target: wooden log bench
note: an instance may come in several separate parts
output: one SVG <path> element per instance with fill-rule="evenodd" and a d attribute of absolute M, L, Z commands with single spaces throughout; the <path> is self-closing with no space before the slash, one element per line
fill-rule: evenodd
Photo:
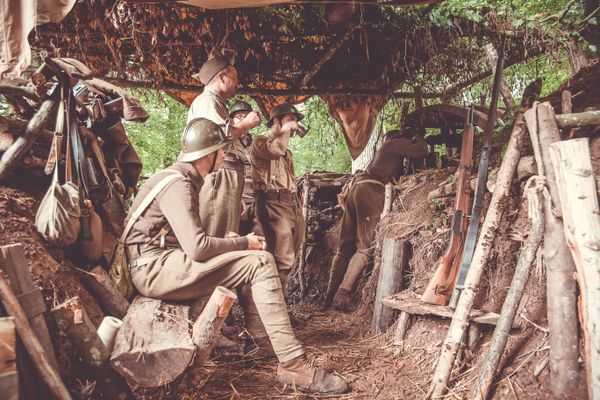
<path fill-rule="evenodd" d="M 193 363 L 198 366 L 207 360 L 213 348 L 223 323 L 237 297 L 234 293 L 223 287 L 217 287 L 208 301 L 204 298 L 192 304 L 186 303 L 170 302 L 139 296 L 131 303 L 115 341 L 115 345 L 110 359 L 113 367 L 132 387 L 155 388 L 171 383 L 177 378 Z M 192 319 L 199 314 L 198 318 Z"/>
<path fill-rule="evenodd" d="M 416 315 L 441 317 L 451 319 L 455 311 L 448 306 L 436 305 L 422 302 L 416 293 L 408 290 L 384 298 L 381 303 L 386 306 L 401 312 L 398 318 L 393 343 L 397 347 L 399 351 L 402 351 L 405 336 L 410 326 L 412 316 Z M 479 325 L 487 325 L 496 326 L 500 314 L 474 309 L 470 312 L 468 334 L 464 341 L 468 346 L 470 350 L 474 350 L 476 346 L 480 331 Z M 517 328 L 518 324 L 513 324 L 513 328 Z"/>

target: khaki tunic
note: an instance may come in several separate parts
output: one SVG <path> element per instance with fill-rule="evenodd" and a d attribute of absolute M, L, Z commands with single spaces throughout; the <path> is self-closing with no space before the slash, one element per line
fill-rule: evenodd
<path fill-rule="evenodd" d="M 383 209 L 385 188 L 384 184 L 393 180 L 395 175 L 401 170 L 405 157 L 414 158 L 426 157 L 427 147 L 424 142 L 415 144 L 405 139 L 401 138 L 385 142 L 377 152 L 365 171 L 357 175 L 344 201 L 344 211 L 337 249 L 332 262 L 326 302 L 330 303 L 339 287 L 349 291 L 353 290 L 355 283 L 368 264 L 376 227 Z"/>
<path fill-rule="evenodd" d="M 259 136 L 253 139 L 250 154 L 253 185 L 256 191 L 256 201 L 257 215 L 267 242 L 267 249 L 274 255 L 279 271 L 288 271 L 292 269 L 301 243 L 305 224 L 295 189 L 293 161 L 291 152 L 287 149 L 279 147 L 277 142 L 265 136 Z"/>
<path fill-rule="evenodd" d="M 238 233 L 240 220 L 240 205 L 244 182 L 243 164 L 246 159 L 246 150 L 240 141 L 236 141 L 225 149 L 227 163 L 226 161 L 219 170 L 212 173 L 207 176 L 200 192 L 200 202 L 208 206 L 200 208 L 201 218 L 207 233 L 212 236 L 219 237 L 224 237 L 226 233 L 230 231 Z M 219 94 L 210 87 L 206 87 L 202 93 L 193 101 L 188 113 L 188 122 L 196 118 L 206 118 L 221 126 L 225 131 L 227 121 L 229 117 L 222 98 Z"/>
<path fill-rule="evenodd" d="M 174 301 L 190 300 L 210 295 L 218 285 L 233 289 L 238 289 L 249 284 L 251 289 L 248 294 L 251 298 L 241 297 L 242 304 L 252 303 L 256 309 L 277 355 L 281 363 L 290 360 L 304 353 L 292 330 L 273 256 L 264 251 L 249 251 L 246 237 L 224 239 L 211 237 L 204 231 L 199 215 L 199 191 L 204 181 L 192 165 L 187 163 L 176 163 L 166 171 L 161 171 L 149 179 L 142 187 L 132 206 L 134 211 L 157 183 L 174 170 L 184 176 L 172 182 L 156 197 L 135 224 L 126 239 L 127 252 L 133 284 L 143 296 Z"/>

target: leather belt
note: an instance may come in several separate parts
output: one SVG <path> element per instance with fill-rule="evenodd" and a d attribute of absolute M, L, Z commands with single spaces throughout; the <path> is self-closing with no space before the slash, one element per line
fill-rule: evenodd
<path fill-rule="evenodd" d="M 286 190 L 269 190 L 265 191 L 256 191 L 257 197 L 259 197 L 268 200 L 288 200 L 293 201 L 296 197 L 296 193 Z"/>

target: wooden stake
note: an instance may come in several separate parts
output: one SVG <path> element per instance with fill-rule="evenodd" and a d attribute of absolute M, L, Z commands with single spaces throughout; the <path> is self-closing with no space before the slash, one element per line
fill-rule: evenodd
<path fill-rule="evenodd" d="M 98 369 L 106 363 L 109 357 L 109 353 L 97 333 L 95 326 L 88 316 L 78 296 L 76 296 L 53 308 L 51 312 L 58 325 L 67 335 L 76 349 L 79 356 L 87 366 Z"/>
<path fill-rule="evenodd" d="M 222 326 L 231 308 L 237 299 L 236 294 L 224 287 L 218 286 L 214 291 L 204 309 L 193 325 L 192 334 L 192 338 L 193 342 L 196 346 L 196 356 L 194 362 L 196 366 L 201 366 L 207 361 L 212 351 L 220 332 Z"/>
<path fill-rule="evenodd" d="M 585 111 L 585 112 L 569 114 L 562 114 L 556 115 L 556 121 L 557 125 L 561 128 L 571 128 L 589 126 L 596 126 L 600 125 L 600 111 Z"/>
<path fill-rule="evenodd" d="M 508 146 L 498 174 L 496 184 L 474 253 L 472 262 L 465 283 L 465 288 L 462 293 L 459 300 L 432 379 L 430 394 L 432 398 L 440 398 L 445 392 L 452 368 L 468 323 L 468 318 L 472 308 L 478 286 L 494 242 L 497 229 L 505 209 L 502 205 L 508 196 L 511 183 L 514 177 L 523 146 L 526 129 L 522 113 L 517 113 Z"/>
<path fill-rule="evenodd" d="M 2 399 L 11 400 L 19 400 L 19 375 L 17 370 L 16 349 L 16 335 L 15 322 L 13 317 L 2 317 L 0 320 L 0 391 Z"/>
<path fill-rule="evenodd" d="M 381 219 L 383 219 L 391 210 L 393 199 L 393 186 L 390 182 L 385 185 L 384 205 L 380 218 Z"/>
<path fill-rule="evenodd" d="M 537 250 L 542 240 L 544 231 L 544 221 L 541 203 L 543 197 L 536 193 L 537 200 L 533 199 L 535 204 L 529 204 L 535 207 L 536 214 L 532 219 L 532 226 L 529 235 L 519 253 L 517 264 L 510 288 L 504 301 L 501 313 L 490 344 L 481 372 L 472 392 L 471 400 L 486 400 L 507 342 L 511 328 L 531 270 L 532 265 L 536 257 Z"/>
<path fill-rule="evenodd" d="M 566 396 L 578 387 L 579 376 L 578 349 L 577 290 L 574 276 L 575 265 L 567 244 L 564 233 L 563 220 L 559 217 L 561 206 L 552 160 L 550 156 L 550 144 L 561 141 L 552 106 L 548 103 L 534 103 L 533 107 L 524 114 L 527 123 L 536 160 L 538 175 L 545 176 L 551 202 L 544 202 L 545 225 L 543 258 L 546 269 L 548 326 L 549 330 L 549 339 L 550 389 L 555 396 Z"/>
<path fill-rule="evenodd" d="M 303 194 L 302 213 L 304 221 L 305 221 L 303 234 L 298 261 L 298 278 L 300 289 L 301 298 L 306 294 L 306 285 L 305 280 L 304 273 L 306 258 L 307 241 L 308 225 L 308 210 L 311 193 L 310 188 L 310 178 L 308 174 L 304 177 L 303 186 Z"/>
<path fill-rule="evenodd" d="M 17 163 L 25 156 L 52 116 L 57 103 L 53 100 L 45 100 L 28 124 L 24 135 L 16 139 L 9 149 L 4 153 L 0 159 L 0 182 L 4 182 Z"/>
<path fill-rule="evenodd" d="M 505 103 L 506 109 L 507 112 L 515 110 L 515 101 L 513 97 L 510 89 L 503 78 L 500 83 L 500 91 Z M 489 64 L 494 75 L 498 60 L 498 54 L 496 49 L 492 43 L 488 43 L 484 48 Z"/>
<path fill-rule="evenodd" d="M 108 276 L 106 272 L 100 265 L 87 272 L 81 272 L 80 277 L 85 285 L 93 294 L 107 314 L 123 319 L 127 312 L 129 305 L 129 303 L 117 288 L 112 280 Z"/>
<path fill-rule="evenodd" d="M 6 278 L 0 273 L 0 298 L 9 315 L 14 317 L 17 330 L 24 345 L 34 362 L 34 364 L 38 370 L 42 379 L 48 386 L 51 394 L 58 400 L 71 399 L 71 397 L 60 377 L 49 361 L 46 351 L 39 341 L 28 322 L 25 314 L 11 290 Z"/>
<path fill-rule="evenodd" d="M 396 293 L 402 289 L 403 270 L 408 263 L 410 250 L 410 246 L 408 242 L 403 240 L 397 240 L 386 237 L 383 242 L 381 256 L 381 263 L 373 313 L 372 330 L 374 334 L 380 333 L 388 329 L 392 324 L 394 320 L 394 310 L 385 306 L 382 302 L 383 298 Z"/>
<path fill-rule="evenodd" d="M 403 349 L 405 335 L 410 325 L 410 319 L 411 315 L 403 310 L 398 318 L 396 329 L 393 341 L 393 346 L 398 346 L 400 351 Z"/>
<path fill-rule="evenodd" d="M 550 151 L 556 176 L 565 225 L 564 229 L 568 244 L 574 259 L 577 271 L 577 277 L 581 292 L 583 313 L 583 327 L 585 347 L 584 356 L 586 369 L 588 389 L 588 395 L 590 399 L 600 399 L 600 334 L 598 328 L 600 324 L 600 298 L 598 294 L 600 290 L 600 212 L 595 180 L 591 163 L 588 138 L 583 138 L 554 143 L 550 147 Z"/>

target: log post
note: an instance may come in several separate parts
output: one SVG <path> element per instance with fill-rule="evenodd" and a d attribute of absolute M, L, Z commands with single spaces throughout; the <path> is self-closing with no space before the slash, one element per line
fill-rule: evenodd
<path fill-rule="evenodd" d="M 304 221 L 305 221 L 304 228 L 298 261 L 298 278 L 300 289 L 301 298 L 306 294 L 306 284 L 304 276 L 304 272 L 306 260 L 307 239 L 308 227 L 308 211 L 311 193 L 310 188 L 310 175 L 308 174 L 304 176 L 303 188 L 303 192 L 302 213 Z"/>
<path fill-rule="evenodd" d="M 78 296 L 76 296 L 53 308 L 51 312 L 56 321 L 58 326 L 63 330 L 72 342 L 84 364 L 96 370 L 103 366 L 109 358 L 109 354 L 104 344 L 98 335 L 95 326 L 88 316 Z"/>
<path fill-rule="evenodd" d="M 130 385 L 145 387 L 159 387 L 175 380 L 191 363 L 196 350 L 189 333 L 189 305 L 169 302 L 138 296 L 130 306 L 115 340 L 115 344 L 111 357 L 111 363 L 114 369 L 127 380 Z"/>
<path fill-rule="evenodd" d="M 194 321 L 192 332 L 192 340 L 196 348 L 196 355 L 194 363 L 197 367 L 203 365 L 208 359 L 212 351 L 223 324 L 230 310 L 237 298 L 236 294 L 224 287 L 218 286 L 214 291 L 199 317 Z"/>
<path fill-rule="evenodd" d="M 24 135 L 16 139 L 9 149 L 4 153 L 0 159 L 0 182 L 4 182 L 17 163 L 23 158 L 41 132 L 53 115 L 57 101 L 49 99 L 43 102 L 39 109 L 27 125 Z"/>
<path fill-rule="evenodd" d="M 399 350 L 402 351 L 404 343 L 404 339 L 407 331 L 410 325 L 410 319 L 411 315 L 405 311 L 402 311 L 399 317 L 398 317 L 396 329 L 394 336 L 393 343 L 394 346 L 398 346 Z"/>
<path fill-rule="evenodd" d="M 83 271 L 79 274 L 84 284 L 92 293 L 98 301 L 106 313 L 117 318 L 122 319 L 126 315 L 129 303 L 122 294 L 116 287 L 106 272 L 100 265 L 87 272 L 88 271 Z"/>
<path fill-rule="evenodd" d="M 69 393 L 57 372 L 49 361 L 47 353 L 29 324 L 26 315 L 12 291 L 5 277 L 0 273 L 0 298 L 8 314 L 14 317 L 18 334 L 32 359 L 43 381 L 47 384 L 51 394 L 58 400 L 72 399 Z"/>
<path fill-rule="evenodd" d="M 557 125 L 561 128 L 574 128 L 588 126 L 595 126 L 600 125 L 600 111 L 584 111 L 586 112 L 567 114 L 560 114 L 555 116 Z"/>
<path fill-rule="evenodd" d="M 509 290 L 504 301 L 500 317 L 497 324 L 477 382 L 474 386 L 471 398 L 473 400 L 486 400 L 506 345 L 517 310 L 530 274 L 531 268 L 536 256 L 537 250 L 542 240 L 544 232 L 544 220 L 541 202 L 542 198 L 538 193 L 530 195 L 530 206 L 534 211 L 534 215 L 530 215 L 532 222 L 530 233 L 519 253 L 517 264 Z"/>
<path fill-rule="evenodd" d="M 560 212 L 561 205 L 552 160 L 550 156 L 550 144 L 561 141 L 552 106 L 548 103 L 536 104 L 524 114 L 527 123 L 536 160 L 538 175 L 545 176 L 551 202 L 544 202 L 545 226 L 543 256 L 546 269 L 548 327 L 549 331 L 549 343 L 550 387 L 553 394 L 557 396 L 565 396 L 577 387 L 579 378 L 578 349 L 577 290 L 574 277 L 575 265 L 565 239 L 563 221 L 556 212 Z"/>
<path fill-rule="evenodd" d="M 19 375 L 17 370 L 16 353 L 16 335 L 15 322 L 13 317 L 2 317 L 0 321 L 0 391 L 2 399 L 11 400 L 19 400 Z"/>
<path fill-rule="evenodd" d="M 517 113 L 510 139 L 497 178 L 496 184 L 487 213 L 484 220 L 468 274 L 464 285 L 465 287 L 460 297 L 434 373 L 429 394 L 433 398 L 439 398 L 445 393 L 447 384 L 468 323 L 468 317 L 471 311 L 480 280 L 492 248 L 498 226 L 505 210 L 503 203 L 509 195 L 509 190 L 517 168 L 524 142 L 526 130 L 522 113 Z"/>
<path fill-rule="evenodd" d="M 584 353 L 589 399 L 600 399 L 600 334 L 598 330 L 600 326 L 600 257 L 600 212 L 595 180 L 591 163 L 588 137 L 554 143 L 549 147 L 557 182 L 564 222 L 564 230 L 568 245 L 574 258 L 582 300 L 582 314 L 585 349 Z"/>
<path fill-rule="evenodd" d="M 384 204 L 380 219 L 383 219 L 391 210 L 393 199 L 393 186 L 391 183 L 387 183 L 385 186 Z"/>
<path fill-rule="evenodd" d="M 394 310 L 385 306 L 382 302 L 383 298 L 396 293 L 402 289 L 403 270 L 408 263 L 410 252 L 410 246 L 408 242 L 404 240 L 397 240 L 386 237 L 383 242 L 381 256 L 381 264 L 380 268 L 373 313 L 372 330 L 375 335 L 386 330 L 392 325 L 394 316 Z"/>

